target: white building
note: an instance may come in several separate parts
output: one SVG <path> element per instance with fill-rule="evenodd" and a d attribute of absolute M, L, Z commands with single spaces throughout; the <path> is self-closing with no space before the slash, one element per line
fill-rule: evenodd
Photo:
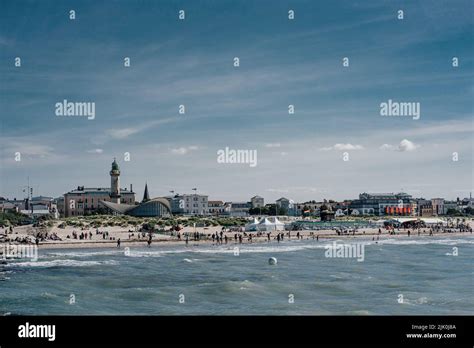
<path fill-rule="evenodd" d="M 225 213 L 228 215 L 236 217 L 244 217 L 249 215 L 249 211 L 251 206 L 251 202 L 226 202 L 225 205 Z"/>
<path fill-rule="evenodd" d="M 208 197 L 207 195 L 193 194 L 179 194 L 171 197 L 166 197 L 170 203 L 171 207 L 172 214 L 195 215 L 209 215 Z"/>
<path fill-rule="evenodd" d="M 216 216 L 225 214 L 225 206 L 223 201 L 215 200 L 217 201 L 208 201 L 208 207 L 209 215 Z"/>

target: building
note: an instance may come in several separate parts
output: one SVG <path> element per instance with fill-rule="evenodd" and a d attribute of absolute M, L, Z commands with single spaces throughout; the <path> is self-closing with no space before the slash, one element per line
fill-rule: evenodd
<path fill-rule="evenodd" d="M 290 200 L 284 197 L 282 197 L 277 200 L 276 199 L 276 204 L 279 208 L 286 209 L 284 210 L 288 211 L 290 207 Z"/>
<path fill-rule="evenodd" d="M 319 203 L 315 201 L 307 201 L 309 202 L 300 203 L 296 203 L 295 205 L 296 211 L 296 215 L 316 215 L 319 213 L 320 207 L 325 203 L 319 202 Z"/>
<path fill-rule="evenodd" d="M 257 195 L 251 198 L 251 208 L 263 208 L 265 206 L 264 202 L 264 198 Z"/>
<path fill-rule="evenodd" d="M 170 202 L 165 197 L 158 197 L 150 199 L 147 182 L 146 182 L 142 201 L 138 204 L 129 204 L 122 202 L 118 203 L 106 200 L 100 201 L 100 205 L 110 213 L 120 215 L 129 215 L 137 217 L 168 217 L 172 215 Z M 121 191 L 121 195 L 123 196 L 123 191 Z"/>
<path fill-rule="evenodd" d="M 58 197 L 54 199 L 55 202 L 58 210 L 59 216 L 63 217 L 64 215 L 65 217 L 65 204 L 64 195 L 59 197 Z"/>
<path fill-rule="evenodd" d="M 294 216 L 299 215 L 297 207 L 293 201 L 288 199 L 284 197 L 279 198 L 281 199 L 276 200 L 276 206 L 279 208 L 284 210 L 286 215 L 290 216 Z"/>
<path fill-rule="evenodd" d="M 208 200 L 208 195 L 190 194 L 178 194 L 174 196 L 165 197 L 169 202 L 171 207 L 171 211 L 173 214 L 192 215 L 209 215 Z"/>
<path fill-rule="evenodd" d="M 130 186 L 130 191 L 125 188 L 121 189 L 119 186 L 120 182 L 120 169 L 115 159 L 114 159 L 110 173 L 111 181 L 111 188 L 105 188 L 96 187 L 92 188 L 87 188 L 83 186 L 78 186 L 77 189 L 71 191 L 64 194 L 64 216 L 80 216 L 106 212 L 103 205 L 99 202 L 111 202 L 117 204 L 122 204 L 135 205 L 135 194 L 131 184 Z"/>
<path fill-rule="evenodd" d="M 137 217 L 167 217 L 171 216 L 171 207 L 168 200 L 162 197 L 157 197 L 159 198 L 154 198 L 136 205 L 133 205 L 121 203 L 116 203 L 108 201 L 101 201 L 100 204 L 109 212 L 113 214 L 120 215 L 129 215 Z"/>
<path fill-rule="evenodd" d="M 251 203 L 249 202 L 226 202 L 225 205 L 225 214 L 234 217 L 244 217 L 249 216 L 249 211 L 251 207 Z"/>
<path fill-rule="evenodd" d="M 56 202 L 53 197 L 41 196 L 33 197 L 29 202 L 29 206 L 28 210 L 30 215 L 38 216 L 45 215 L 50 215 L 55 218 L 59 218 L 59 210 Z M 25 209 L 22 213 L 28 214 Z"/>
<path fill-rule="evenodd" d="M 19 212 L 18 206 L 17 206 L 14 204 L 6 201 L 2 201 L 0 204 L 0 213 L 6 212 L 4 213 L 13 212 Z"/>
<path fill-rule="evenodd" d="M 443 208 L 443 213 L 444 215 L 448 214 L 448 213 L 449 210 L 454 211 L 452 210 L 459 212 L 459 214 L 462 210 L 462 208 L 460 204 L 457 203 L 459 202 L 453 201 L 444 201 Z"/>
<path fill-rule="evenodd" d="M 418 208 L 418 215 L 422 217 L 432 217 L 433 215 L 433 208 L 431 204 L 426 204 L 424 205 L 419 205 Z"/>
<path fill-rule="evenodd" d="M 320 215 L 321 221 L 331 221 L 335 219 L 335 213 L 332 208 L 330 204 L 323 204 L 320 208 Z"/>
<path fill-rule="evenodd" d="M 402 193 L 363 193 L 359 195 L 359 199 L 353 200 L 348 207 L 352 215 L 374 215 L 378 216 L 389 215 L 414 215 L 416 212 L 416 203 L 410 194 Z"/>
<path fill-rule="evenodd" d="M 431 200 L 431 204 L 433 208 L 433 214 L 436 215 L 441 215 L 445 214 L 444 205 L 444 199 L 442 198 L 434 198 L 432 199 Z"/>
<path fill-rule="evenodd" d="M 5 206 L 8 210 L 13 211 L 13 210 L 19 212 L 19 211 L 27 209 L 28 205 L 28 199 L 17 200 L 15 197 L 13 200 L 6 199 L 2 197 L 2 201 L 1 199 L 0 202 L 1 204 L 5 204 Z"/>
<path fill-rule="evenodd" d="M 217 201 L 208 201 L 208 209 L 209 215 L 217 216 L 220 215 L 224 215 L 225 213 L 225 206 L 223 201 L 215 200 Z"/>
<path fill-rule="evenodd" d="M 433 216 L 433 209 L 431 204 L 431 200 L 423 199 L 425 198 L 419 198 L 421 199 L 416 199 L 416 203 L 417 207 L 416 211 L 418 216 L 430 217 Z"/>

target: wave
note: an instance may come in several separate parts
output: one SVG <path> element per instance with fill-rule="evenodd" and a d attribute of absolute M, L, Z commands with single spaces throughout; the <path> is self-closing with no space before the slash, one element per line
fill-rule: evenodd
<path fill-rule="evenodd" d="M 104 251 L 99 251 L 95 252 L 91 251 L 75 252 L 76 251 L 64 252 L 49 252 L 45 255 L 41 255 L 40 258 L 43 257 L 75 257 L 82 258 L 80 257 L 100 256 L 104 256 L 117 255 L 124 254 L 126 250 L 102 250 Z"/>
<path fill-rule="evenodd" d="M 471 244 L 474 244 L 474 240 L 466 239 L 415 239 L 411 240 L 405 239 L 382 239 L 378 241 L 378 244 L 401 245 L 426 245 L 430 244 L 443 245 Z M 370 242 L 371 245 L 375 242 Z"/>
<path fill-rule="evenodd" d="M 213 254 L 222 254 L 247 253 L 283 253 L 307 250 L 325 249 L 332 248 L 336 245 L 347 244 L 362 244 L 366 246 L 379 245 L 427 245 L 432 244 L 443 245 L 474 244 L 474 239 L 470 238 L 445 238 L 441 239 L 434 237 L 425 237 L 421 239 L 414 237 L 392 238 L 382 238 L 377 241 L 357 238 L 348 240 L 338 239 L 317 242 L 313 241 L 306 242 L 292 241 L 279 243 L 281 244 L 271 243 L 265 244 L 261 243 L 257 243 L 253 245 L 243 244 L 234 244 L 219 246 L 201 245 L 176 249 L 161 249 L 140 249 L 130 248 L 128 254 L 125 254 L 125 250 L 80 251 L 52 252 L 40 256 L 41 259 L 55 257 L 82 258 L 97 256 L 118 256 L 125 255 L 129 257 L 162 257 L 171 254 L 190 253 Z M 189 260 L 193 263 L 193 259 L 188 258 L 183 261 Z"/>
<path fill-rule="evenodd" d="M 43 267 L 47 268 L 52 267 L 88 267 L 102 265 L 116 265 L 120 264 L 115 260 L 101 261 L 83 261 L 67 259 L 60 259 L 62 260 L 40 261 L 14 262 L 8 264 L 8 267 Z"/>

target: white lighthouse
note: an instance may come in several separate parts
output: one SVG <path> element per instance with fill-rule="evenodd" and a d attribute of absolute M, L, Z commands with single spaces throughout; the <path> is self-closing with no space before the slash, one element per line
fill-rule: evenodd
<path fill-rule="evenodd" d="M 120 204 L 120 170 L 115 158 L 114 159 L 110 173 L 111 179 L 111 185 L 110 194 L 111 202 L 115 203 Z"/>

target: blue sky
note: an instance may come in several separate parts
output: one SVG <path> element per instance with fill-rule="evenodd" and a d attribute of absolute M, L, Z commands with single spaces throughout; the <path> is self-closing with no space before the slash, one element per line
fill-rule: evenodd
<path fill-rule="evenodd" d="M 140 198 L 146 180 L 152 196 L 166 195 L 171 189 L 184 194 L 194 187 L 214 199 L 246 201 L 256 193 L 270 201 L 285 195 L 295 201 L 354 198 L 361 192 L 393 192 L 403 190 L 418 197 L 466 197 L 473 188 L 473 1 L 190 1 L 2 1 L 0 5 L 1 196 L 20 198 L 28 176 L 36 194 L 57 196 L 77 186 L 108 186 L 110 163 L 116 156 L 122 169 L 122 187 L 132 183 Z M 381 117 L 379 104 L 391 100 L 421 103 L 421 119 Z M 96 119 L 55 116 L 55 104 L 63 100 L 96 102 Z M 218 164 L 216 152 L 225 148 L 258 150 L 258 165 L 252 168 L 244 164 Z M 178 21 L 178 10 L 186 10 L 186 20 Z M 131 68 L 123 67 L 123 57 L 131 57 Z M 452 68 L 451 59 L 458 56 L 460 67 Z M 288 115 L 288 104 L 295 104 L 295 115 Z M 342 67 L 342 57 L 350 58 L 350 67 Z M 397 10 L 404 9 L 405 19 L 397 20 Z M 180 103 L 186 106 L 186 115 L 177 113 Z M 295 20 L 288 20 L 288 9 L 295 10 Z M 240 68 L 233 67 L 233 57 L 240 57 Z M 22 59 L 22 67 L 14 67 L 15 56 Z M 131 162 L 123 162 L 124 152 L 131 153 Z M 23 154 L 20 163 L 14 160 L 15 151 Z M 76 10 L 76 20 L 69 20 L 70 9 Z M 452 161 L 452 152 L 459 153 L 459 161 Z M 349 152 L 349 161 L 342 161 L 343 152 Z"/>

